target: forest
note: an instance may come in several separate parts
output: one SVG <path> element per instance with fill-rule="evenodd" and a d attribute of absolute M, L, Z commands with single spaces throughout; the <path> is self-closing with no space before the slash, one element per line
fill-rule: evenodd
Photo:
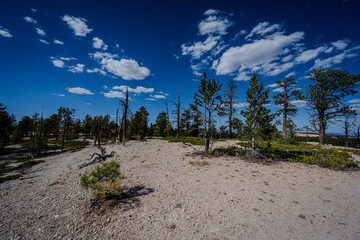
<path fill-rule="evenodd" d="M 60 107 L 57 112 L 46 118 L 42 114 L 36 113 L 32 116 L 24 116 L 18 121 L 6 111 L 6 107 L 1 104 L 0 113 L 0 142 L 2 155 L 7 153 L 7 145 L 19 144 L 32 158 L 52 153 L 69 150 L 76 151 L 88 145 L 91 138 L 95 145 L 125 142 L 129 140 L 139 140 L 154 137 L 159 137 L 174 141 L 180 141 L 197 142 L 204 146 L 205 153 L 210 152 L 210 142 L 225 139 L 238 139 L 244 141 L 249 141 L 252 157 L 263 143 L 296 144 L 308 141 L 317 141 L 321 145 L 328 144 L 360 148 L 360 125 L 356 123 L 357 112 L 346 104 L 345 98 L 357 93 L 358 84 L 360 80 L 360 75 L 352 75 L 345 71 L 334 69 L 323 70 L 315 69 L 306 76 L 311 82 L 303 93 L 296 87 L 297 81 L 292 76 L 275 83 L 283 89 L 270 100 L 269 91 L 255 73 L 251 77 L 246 95 L 247 105 L 240 113 L 235 107 L 238 97 L 238 84 L 232 79 L 224 86 L 214 79 L 209 78 L 205 72 L 194 95 L 194 101 L 189 106 L 185 106 L 181 97 L 181 88 L 178 89 L 177 98 L 169 102 L 169 107 L 167 100 L 164 110 L 158 114 L 155 123 L 149 123 L 147 108 L 141 107 L 135 111 L 129 104 L 128 91 L 125 99 L 118 101 L 115 119 L 107 115 L 86 116 L 82 119 L 74 119 L 76 110 L 65 107 Z M 297 110 L 294 100 L 306 100 L 309 116 L 309 125 L 299 129 L 294 122 Z M 326 135 L 326 128 L 335 121 L 341 121 L 344 129 L 344 138 L 337 138 Z M 296 132 L 317 133 L 319 138 L 305 136 L 301 137 L 296 136 Z M 278 112 L 271 113 L 267 106 L 271 102 L 278 106 Z M 220 117 L 226 119 L 225 125 L 216 127 L 216 121 Z M 282 129 L 278 131 L 275 125 L 280 125 Z M 283 121 L 275 120 L 279 115 Z M 224 95 L 219 94 L 222 88 Z M 241 115 L 245 120 L 240 120 Z"/>

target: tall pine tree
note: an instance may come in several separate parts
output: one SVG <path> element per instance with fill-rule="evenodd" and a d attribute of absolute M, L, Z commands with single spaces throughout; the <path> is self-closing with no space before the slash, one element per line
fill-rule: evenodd
<path fill-rule="evenodd" d="M 261 80 L 260 83 L 258 77 L 254 72 L 250 81 L 248 90 L 246 91 L 248 107 L 240 113 L 246 118 L 245 125 L 245 130 L 247 134 L 251 137 L 252 141 L 252 156 L 255 157 L 255 139 L 261 138 L 264 139 L 268 139 L 270 135 L 274 128 L 271 122 L 274 118 L 274 115 L 270 114 L 270 110 L 265 107 L 270 101 L 268 100 L 269 96 L 269 88 L 264 90 L 263 82 Z"/>
<path fill-rule="evenodd" d="M 288 117 L 296 115 L 297 109 L 293 102 L 295 99 L 298 100 L 303 99 L 302 95 L 295 86 L 296 86 L 296 82 L 294 78 L 293 77 L 289 77 L 282 81 L 280 80 L 275 81 L 279 88 L 280 92 L 273 96 L 273 97 L 275 104 L 279 106 L 278 114 L 282 114 L 283 115 L 283 119 L 282 123 L 283 127 L 283 131 L 282 133 L 284 138 L 287 138 L 287 127 Z"/>

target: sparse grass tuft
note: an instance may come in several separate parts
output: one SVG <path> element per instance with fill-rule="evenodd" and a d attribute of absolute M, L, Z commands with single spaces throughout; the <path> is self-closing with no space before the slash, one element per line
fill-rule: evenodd
<path fill-rule="evenodd" d="M 17 174 L 13 175 L 9 175 L 4 177 L 0 177 L 0 184 L 8 181 L 17 179 L 21 177 L 23 175 L 21 174 Z"/>
<path fill-rule="evenodd" d="M 189 164 L 195 166 L 206 166 L 210 165 L 210 163 L 206 161 L 189 161 Z"/>

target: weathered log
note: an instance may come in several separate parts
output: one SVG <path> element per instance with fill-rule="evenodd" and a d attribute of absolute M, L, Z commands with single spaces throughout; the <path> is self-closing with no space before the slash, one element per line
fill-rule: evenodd
<path fill-rule="evenodd" d="M 92 164 L 104 161 L 109 157 L 113 157 L 113 154 L 109 154 L 103 155 L 97 153 L 93 153 L 89 159 L 88 158 L 88 162 L 86 162 L 80 165 L 79 168 L 80 169 Z M 97 155 L 96 156 L 96 157 L 93 156 Z"/>

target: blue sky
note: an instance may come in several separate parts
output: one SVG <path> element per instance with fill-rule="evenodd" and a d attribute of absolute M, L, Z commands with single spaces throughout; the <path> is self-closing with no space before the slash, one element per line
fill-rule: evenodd
<path fill-rule="evenodd" d="M 252 71 L 257 72 L 265 85 L 271 87 L 271 95 L 281 90 L 274 86 L 276 80 L 291 76 L 298 80 L 298 87 L 304 90 L 309 81 L 304 77 L 313 68 L 337 68 L 355 74 L 359 74 L 360 34 L 360 22 L 358 16 L 359 2 L 354 0 L 301 1 L 237 1 L 122 1 L 19 1 L 0 1 L 0 77 L 1 81 L 0 100 L 10 113 L 14 113 L 18 120 L 23 116 L 43 111 L 46 117 L 55 112 L 61 106 L 76 108 L 76 117 L 82 118 L 87 114 L 115 114 L 118 100 L 124 97 L 124 90 L 127 85 L 131 92 L 131 108 L 134 113 L 141 105 L 147 107 L 152 123 L 159 112 L 165 109 L 165 97 L 170 101 L 176 100 L 176 88 L 180 87 L 185 108 L 192 101 L 202 72 L 206 71 L 210 77 L 220 81 L 225 85 L 232 78 L 238 80 L 240 89 L 237 107 L 240 111 L 246 100 L 245 94 Z M 299 128 L 308 124 L 305 102 L 297 102 L 300 109 L 295 121 Z M 360 111 L 360 94 L 346 100 L 355 108 Z M 343 132 L 340 123 L 331 126 L 328 132 Z M 275 111 L 277 107 L 272 103 L 269 107 Z"/>

